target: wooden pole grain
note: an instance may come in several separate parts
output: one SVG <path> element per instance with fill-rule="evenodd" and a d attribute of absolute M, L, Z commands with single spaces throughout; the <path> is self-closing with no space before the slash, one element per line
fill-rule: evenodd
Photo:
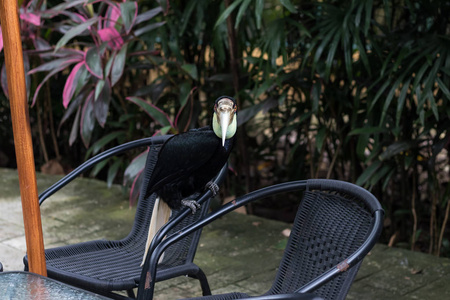
<path fill-rule="evenodd" d="M 35 273 L 45 276 L 47 275 L 43 242 L 41 218 L 38 200 L 38 195 L 32 142 L 27 99 L 21 39 L 19 26 L 18 9 L 18 5 L 17 0 L 0 0 L 0 16 L 3 39 L 8 86 L 10 101 L 13 130 L 21 197 L 28 259 L 29 259 L 29 271 Z"/>

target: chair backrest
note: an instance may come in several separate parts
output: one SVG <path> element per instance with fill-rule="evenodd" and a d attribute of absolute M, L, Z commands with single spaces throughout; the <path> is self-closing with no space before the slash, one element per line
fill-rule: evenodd
<path fill-rule="evenodd" d="M 140 194 L 137 206 L 133 228 L 127 237 L 119 242 L 128 245 L 130 248 L 139 249 L 134 251 L 134 255 L 141 260 L 143 255 L 149 226 L 156 197 L 156 194 L 154 193 L 146 198 L 144 196 L 149 188 L 148 184 L 158 158 L 158 154 L 162 146 L 164 139 L 160 143 L 150 144 L 145 167 L 142 174 Z M 174 267 L 188 262 L 192 262 L 196 251 L 201 232 L 201 230 L 179 241 L 166 250 L 166 254 L 160 264 L 169 267 Z M 194 222 L 202 216 L 205 215 L 209 208 L 210 198 L 202 206 L 200 210 L 194 215 L 190 214 L 186 217 L 169 232 L 177 231 Z M 181 210 L 173 211 L 169 222 L 180 214 Z"/>
<path fill-rule="evenodd" d="M 362 189 L 355 189 L 355 186 L 341 182 L 334 189 L 332 184 L 325 187 L 321 184 L 314 184 L 325 182 L 320 180 L 312 180 L 307 187 L 300 204 L 276 279 L 268 294 L 292 293 L 334 267 L 340 264 L 343 269 L 349 267 L 343 262 L 363 245 L 374 228 L 374 211 L 381 208 L 377 200 L 369 193 Z M 341 274 L 313 292 L 325 299 L 344 299 L 347 294 L 362 261 L 348 271 Z"/>

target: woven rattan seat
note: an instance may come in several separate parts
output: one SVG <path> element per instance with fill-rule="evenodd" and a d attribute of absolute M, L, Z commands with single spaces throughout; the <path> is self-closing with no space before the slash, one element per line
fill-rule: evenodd
<path fill-rule="evenodd" d="M 137 287 L 142 269 L 141 264 L 154 203 L 157 195 L 153 194 L 146 199 L 142 199 L 148 188 L 147 184 L 157 160 L 159 149 L 168 136 L 143 139 L 111 149 L 106 153 L 89 160 L 39 196 L 41 202 L 75 178 L 78 174 L 104 159 L 111 156 L 139 146 L 149 146 L 149 151 L 144 171 L 142 185 L 134 222 L 131 232 L 124 239 L 115 241 L 101 240 L 92 241 L 49 249 L 45 249 L 48 276 L 55 279 L 101 294 L 115 298 L 123 297 L 111 292 L 127 290 L 129 296 L 134 297 L 132 289 Z M 160 281 L 179 276 L 186 275 L 200 280 L 204 295 L 210 294 L 208 283 L 202 271 L 193 261 L 200 235 L 199 231 L 181 240 L 165 251 L 164 257 L 159 264 L 159 269 L 155 280 Z M 211 191 L 206 191 L 201 195 L 196 195 L 203 207 L 193 216 L 188 209 L 175 211 L 166 225 L 164 235 L 156 235 L 155 240 L 162 240 L 163 236 L 179 230 L 195 221 L 207 213 L 211 196 Z M 224 168 L 216 180 L 216 184 L 220 181 L 224 173 Z M 24 261 L 26 271 L 28 267 L 28 261 L 26 255 Z"/>
<path fill-rule="evenodd" d="M 267 299 L 270 295 L 282 299 L 286 299 L 296 294 L 311 293 L 324 299 L 345 299 L 362 261 L 364 257 L 375 244 L 378 238 L 382 228 L 383 211 L 377 199 L 370 193 L 364 189 L 353 184 L 340 181 L 317 179 L 313 180 L 290 182 L 271 186 L 245 195 L 202 218 L 181 233 L 169 237 L 157 246 L 146 266 L 152 275 L 157 267 L 153 263 L 164 249 L 174 243 L 185 235 L 189 234 L 242 205 L 261 199 L 270 197 L 274 202 L 286 192 L 296 192 L 300 203 L 285 251 L 272 286 L 264 295 L 253 299 Z M 234 293 L 215 295 L 191 299 L 214 300 L 236 299 L 249 298 L 246 293 Z M 154 280 L 149 288 L 145 289 L 139 288 L 138 299 L 152 299 Z M 141 280 L 146 279 L 144 271 Z"/>

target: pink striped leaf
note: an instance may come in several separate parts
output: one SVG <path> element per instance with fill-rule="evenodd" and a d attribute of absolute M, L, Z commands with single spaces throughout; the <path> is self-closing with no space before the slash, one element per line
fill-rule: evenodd
<path fill-rule="evenodd" d="M 105 19 L 103 23 L 103 27 L 107 28 L 110 27 L 115 27 L 116 24 L 118 19 L 121 17 L 121 13 L 119 8 L 115 3 L 111 3 L 108 7 Z"/>
<path fill-rule="evenodd" d="M 3 48 L 3 43 L 2 32 L 1 25 L 0 28 L 0 52 L 1 52 Z"/>
<path fill-rule="evenodd" d="M 134 203 L 138 197 L 139 193 L 141 180 L 142 176 L 141 175 L 143 171 L 148 154 L 148 149 L 141 153 L 133 159 L 126 169 L 124 175 L 124 180 L 123 184 L 126 185 L 126 183 L 132 180 L 132 185 L 130 191 L 130 207 Z"/>
<path fill-rule="evenodd" d="M 60 65 L 50 70 L 52 71 L 48 73 L 37 87 L 34 94 L 32 102 L 32 106 L 34 105 L 40 90 L 47 80 L 54 75 L 59 72 L 63 70 L 70 65 L 80 61 L 77 59 L 58 59 L 53 61 L 46 64 L 40 66 L 32 70 L 27 73 L 28 75 L 41 71 L 47 71 L 50 64 L 53 66 L 57 60 L 60 64 Z"/>
<path fill-rule="evenodd" d="M 40 37 L 35 37 L 33 40 L 33 42 L 35 49 L 42 51 L 50 50 L 51 48 L 51 47 L 48 41 Z"/>
<path fill-rule="evenodd" d="M 45 63 L 33 69 L 28 72 L 29 75 L 39 72 L 48 71 L 52 71 L 57 70 L 58 72 L 64 69 L 70 65 L 74 63 L 80 62 L 81 59 L 77 57 L 78 58 L 69 58 L 65 57 L 63 58 L 55 59 L 55 60 Z"/>
<path fill-rule="evenodd" d="M 92 135 L 92 134 L 95 124 L 94 99 L 94 92 L 92 91 L 87 98 L 84 104 L 82 111 L 80 123 L 80 134 L 83 142 L 86 148 L 88 148 Z"/>
<path fill-rule="evenodd" d="M 78 25 L 73 27 L 64 34 L 62 38 L 58 41 L 55 47 L 55 52 L 60 48 L 64 46 L 73 38 L 81 34 L 91 26 L 98 21 L 98 17 L 94 17 Z"/>
<path fill-rule="evenodd" d="M 79 123 L 81 114 L 81 110 L 82 106 L 78 107 L 77 111 L 72 127 L 69 138 L 69 146 L 72 146 L 76 139 L 77 139 L 78 133 Z"/>
<path fill-rule="evenodd" d="M 151 118 L 162 126 L 169 126 L 174 127 L 173 123 L 172 122 L 167 114 L 159 108 L 153 104 L 146 101 L 138 97 L 127 97 L 126 99 L 134 103 L 143 109 Z"/>
<path fill-rule="evenodd" d="M 126 56 L 127 52 L 127 44 L 125 44 L 120 50 L 115 57 L 114 60 L 111 72 L 111 86 L 114 86 L 120 79 L 122 77 L 125 65 Z"/>
<path fill-rule="evenodd" d="M 107 27 L 109 28 L 105 28 L 98 30 L 98 35 L 99 33 L 100 38 L 103 42 L 107 42 L 111 49 L 116 50 L 120 49 L 124 42 L 122 37 L 117 30 L 113 27 Z"/>
<path fill-rule="evenodd" d="M 57 12 L 59 12 L 67 10 L 75 6 L 85 4 L 86 0 L 74 0 L 70 1 L 66 1 L 59 4 L 51 8 L 53 9 L 50 10 Z"/>
<path fill-rule="evenodd" d="M 129 206 L 131 207 L 137 202 L 140 192 L 140 188 L 142 184 L 142 180 L 143 178 L 142 174 L 144 170 L 144 167 L 142 167 L 142 169 L 138 174 L 133 181 L 133 183 L 130 190 L 129 202 Z"/>
<path fill-rule="evenodd" d="M 20 19 L 25 21 L 36 26 L 40 26 L 41 19 L 40 15 L 39 15 L 29 12 L 25 13 L 21 13 L 20 15 Z"/>
<path fill-rule="evenodd" d="M 6 69 L 6 64 L 3 64 L 1 69 L 1 73 L 0 77 L 1 81 L 1 85 L 3 92 L 7 98 L 9 97 L 8 86 L 7 82 Z"/>
<path fill-rule="evenodd" d="M 124 175 L 124 184 L 129 181 L 134 179 L 140 172 L 143 168 L 145 164 L 145 162 L 147 158 L 148 153 L 148 149 L 136 156 L 130 163 L 125 170 Z"/>
<path fill-rule="evenodd" d="M 95 116 L 99 124 L 103 127 L 105 125 L 109 110 L 109 107 L 111 99 L 111 87 L 109 81 L 109 80 L 104 81 L 100 79 L 98 83 L 103 82 L 101 85 L 101 89 L 99 94 L 97 98 L 95 98 L 94 104 L 94 108 Z M 97 93 L 97 88 L 95 92 Z"/>
<path fill-rule="evenodd" d="M 146 33 L 162 26 L 166 23 L 166 21 L 162 21 L 162 22 L 151 23 L 151 24 L 144 26 L 135 30 L 134 33 L 136 36 L 140 36 Z"/>
<path fill-rule="evenodd" d="M 62 126 L 73 114 L 76 111 L 81 107 L 83 102 L 87 97 L 89 91 L 87 91 L 83 90 L 73 98 L 69 104 L 67 109 L 66 109 L 62 118 L 58 126 L 58 135 L 60 131 L 60 130 Z M 79 130 L 78 131 L 79 125 L 79 117 L 78 119 L 75 134 L 77 134 Z"/>
<path fill-rule="evenodd" d="M 75 92 L 77 85 L 78 81 L 76 80 L 79 76 L 81 72 L 79 72 L 80 68 L 84 65 L 84 61 L 82 61 L 77 64 L 74 67 L 70 73 L 66 81 L 63 91 L 63 105 L 66 109 Z"/>
<path fill-rule="evenodd" d="M 86 67 L 91 74 L 100 79 L 103 79 L 103 69 L 101 63 L 101 58 L 98 47 L 91 47 L 86 53 L 84 58 Z"/>
<path fill-rule="evenodd" d="M 127 34 L 129 34 L 136 20 L 138 10 L 138 6 L 137 2 L 133 1 L 127 1 L 120 4 L 120 10 L 124 27 Z"/>
<path fill-rule="evenodd" d="M 159 7 L 149 10 L 143 13 L 138 15 L 136 18 L 136 24 L 139 24 L 143 22 L 147 21 L 151 19 L 157 15 L 162 12 L 162 8 L 160 5 Z"/>
<path fill-rule="evenodd" d="M 78 24 L 80 24 L 86 21 L 87 19 L 82 15 L 81 14 L 68 11 L 61 11 L 60 14 L 65 15 L 71 19 L 73 21 Z"/>

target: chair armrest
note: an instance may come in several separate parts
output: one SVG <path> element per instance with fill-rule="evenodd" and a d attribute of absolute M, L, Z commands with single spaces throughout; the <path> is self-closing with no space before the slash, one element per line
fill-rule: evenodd
<path fill-rule="evenodd" d="M 300 293 L 294 293 L 292 294 L 286 294 L 270 295 L 266 295 L 248 298 L 242 298 L 239 300 L 324 300 L 324 299 L 316 295 L 309 293 L 302 294 Z"/>
<path fill-rule="evenodd" d="M 108 158 L 125 152 L 135 148 L 157 144 L 164 143 L 164 141 L 168 139 L 171 135 L 161 136 L 145 138 L 133 141 L 114 147 L 99 154 L 91 158 L 79 166 L 47 189 L 39 195 L 39 206 L 49 197 L 73 180 L 79 175 L 85 171 L 90 169 L 96 164 Z"/>

